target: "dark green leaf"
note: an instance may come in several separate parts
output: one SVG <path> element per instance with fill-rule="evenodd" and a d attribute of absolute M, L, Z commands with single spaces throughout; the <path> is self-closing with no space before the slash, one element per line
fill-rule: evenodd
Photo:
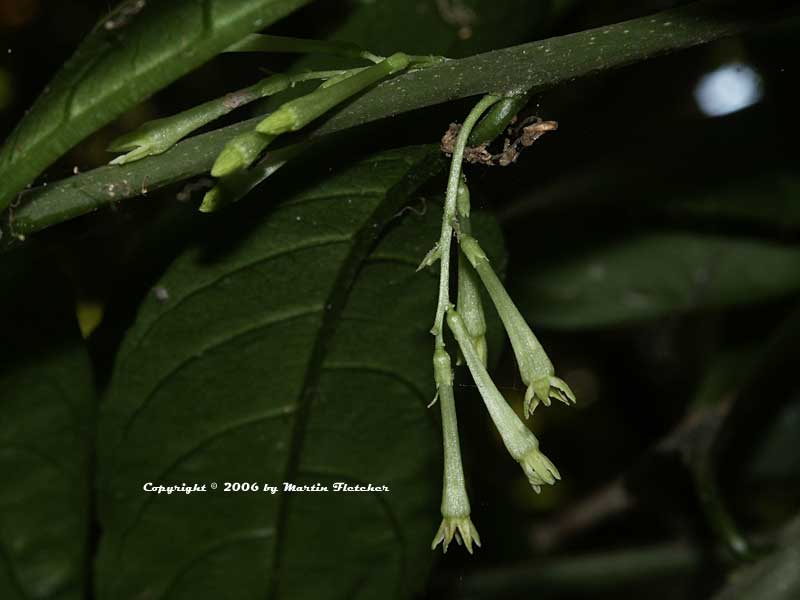
<path fill-rule="evenodd" d="M 0 150 L 0 210 L 5 209 L 17 193 L 74 145 L 142 100 L 208 60 L 245 35 L 264 28 L 310 0 L 170 0 L 166 2 L 144 2 L 127 0 L 96 26 L 52 81 Z"/>
<path fill-rule="evenodd" d="M 461 0 L 457 2 L 442 2 L 438 0 L 426 0 L 415 2 L 404 0 L 383 0 L 379 2 L 360 3 L 348 16 L 331 38 L 352 42 L 379 54 L 388 55 L 398 51 L 421 55 L 435 54 L 456 58 L 525 41 L 541 31 L 548 20 L 553 0 Z M 338 64 L 335 59 L 315 57 L 299 61 L 298 67 L 305 68 L 313 64 L 313 68 Z"/>
<path fill-rule="evenodd" d="M 695 193 L 676 196 L 671 193 L 668 198 L 657 194 L 653 201 L 658 209 L 671 216 L 688 216 L 720 222 L 720 220 L 748 223 L 773 229 L 796 230 L 800 227 L 800 204 L 797 200 L 800 189 L 800 180 L 795 173 L 777 170 L 744 178 L 737 178 L 723 186 L 717 185 L 710 189 L 703 189 Z"/>
<path fill-rule="evenodd" d="M 89 360 L 79 334 L 72 303 L 46 266 L 18 253 L 5 258 L 0 271 L 0 284 L 5 296 L 0 304 L 3 343 L 0 349 L 0 478 L 3 482 L 0 492 L 0 598 L 7 600 L 45 599 L 76 600 L 84 597 L 88 559 L 91 429 L 95 400 Z"/>
<path fill-rule="evenodd" d="M 407 597 L 422 586 L 432 557 L 429 547 L 436 524 L 440 490 L 438 413 L 425 408 L 433 396 L 431 327 L 438 281 L 434 272 L 415 273 L 416 266 L 438 235 L 440 213 L 400 211 L 437 156 L 439 150 L 426 147 L 383 153 L 281 202 L 242 239 L 240 207 L 230 212 L 239 227 L 215 237 L 217 251 L 197 248 L 178 258 L 159 282 L 163 301 L 149 297 L 124 343 L 101 419 L 100 450 L 101 519 L 104 533 L 98 565 L 98 588 L 101 599 L 152 595 L 163 598 L 219 598 L 235 583 L 243 598 L 333 598 Z M 278 485 L 344 482 L 389 486 L 385 493 L 224 493 L 225 481 Z M 145 482 L 219 484 L 217 491 L 156 496 L 141 491 Z M 373 250 L 373 240 L 387 221 L 390 231 Z"/>
<path fill-rule="evenodd" d="M 515 287 L 521 310 L 534 325 L 558 328 L 580 328 L 612 325 L 704 308 L 729 306 L 774 298 L 800 289 L 800 249 L 795 246 L 740 238 L 694 234 L 670 233 L 634 237 L 601 247 L 591 246 L 577 255 L 543 264 L 533 261 L 515 272 L 510 281 Z"/>

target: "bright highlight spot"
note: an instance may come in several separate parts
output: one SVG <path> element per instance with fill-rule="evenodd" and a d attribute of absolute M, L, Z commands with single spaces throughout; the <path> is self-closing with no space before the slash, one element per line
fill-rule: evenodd
<path fill-rule="evenodd" d="M 694 91 L 695 99 L 701 111 L 706 115 L 714 117 L 726 115 L 746 108 L 760 101 L 763 95 L 762 80 L 758 72 L 748 65 L 740 63 L 732 63 L 723 66 L 703 76 L 699 81 Z"/>

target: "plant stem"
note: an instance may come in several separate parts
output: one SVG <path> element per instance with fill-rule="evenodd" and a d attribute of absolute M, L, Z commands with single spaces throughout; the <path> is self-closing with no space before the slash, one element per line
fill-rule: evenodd
<path fill-rule="evenodd" d="M 445 313 L 450 305 L 449 296 L 449 285 L 450 249 L 453 232 L 453 222 L 456 217 L 456 203 L 459 185 L 461 178 L 461 170 L 464 152 L 470 133 L 480 117 L 494 104 L 500 100 L 500 96 L 488 95 L 482 98 L 469 113 L 460 130 L 454 148 L 449 175 L 439 244 L 440 254 L 440 274 L 438 303 L 433 327 L 430 332 L 435 335 L 437 346 L 443 346 L 442 326 Z"/>

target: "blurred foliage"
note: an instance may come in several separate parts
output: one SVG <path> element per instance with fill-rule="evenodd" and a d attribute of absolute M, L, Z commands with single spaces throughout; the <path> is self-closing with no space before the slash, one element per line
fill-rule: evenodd
<path fill-rule="evenodd" d="M 4 292 L 0 304 L 0 330 L 4 333 L 0 353 L 0 476 L 5 483 L 0 490 L 0 597 L 10 600 L 37 598 L 72 600 L 84 598 L 89 585 L 86 577 L 90 561 L 91 458 L 94 426 L 95 396 L 90 362 L 71 309 L 71 298 L 62 276 L 53 266 L 52 258 L 29 250 L 1 257 L 0 266 L 0 286 Z"/>

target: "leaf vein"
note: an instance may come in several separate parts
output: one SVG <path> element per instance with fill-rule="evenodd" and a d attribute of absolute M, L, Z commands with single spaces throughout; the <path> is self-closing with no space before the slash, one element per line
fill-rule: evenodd
<path fill-rule="evenodd" d="M 232 270 L 224 272 L 212 280 L 203 283 L 199 286 L 189 291 L 174 302 L 169 308 L 158 315 L 149 325 L 127 353 L 127 357 L 133 357 L 144 341 L 164 317 L 170 314 L 191 298 L 215 285 L 224 278 L 234 274 L 239 273 L 272 260 L 278 259 L 295 252 L 320 248 L 330 245 L 348 242 L 350 238 L 346 236 L 324 238 L 315 238 L 309 242 L 290 247 L 268 255 L 263 256 L 256 260 L 243 264 Z M 124 367 L 128 364 L 126 360 Z"/>
<path fill-rule="evenodd" d="M 315 305 L 304 309 L 283 312 L 278 315 L 271 313 L 267 319 L 255 324 L 250 324 L 246 327 L 238 331 L 227 333 L 203 348 L 198 352 L 174 364 L 160 379 L 130 416 L 125 425 L 120 444 L 128 437 L 135 421 L 149 405 L 157 393 L 161 389 L 184 368 L 201 358 L 207 352 L 216 350 L 239 339 L 244 336 L 256 332 L 261 332 L 271 327 L 291 320 L 298 319 L 314 314 L 321 313 L 323 309 L 323 305 Z"/>

